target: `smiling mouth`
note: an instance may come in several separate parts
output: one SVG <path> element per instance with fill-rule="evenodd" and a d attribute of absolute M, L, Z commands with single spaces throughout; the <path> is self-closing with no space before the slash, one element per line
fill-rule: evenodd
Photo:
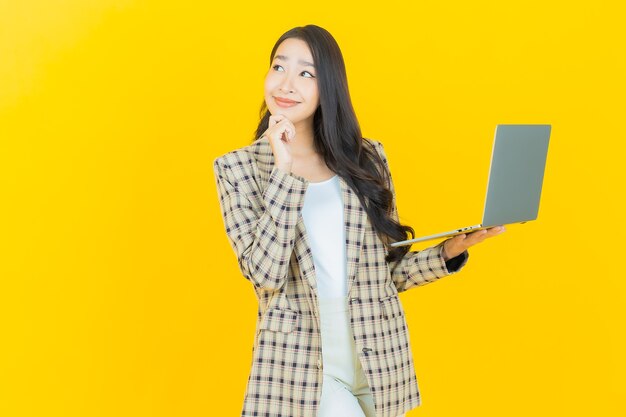
<path fill-rule="evenodd" d="M 283 107 L 290 107 L 300 103 L 299 102 L 281 99 L 277 97 L 274 97 L 275 102 L 280 106 Z"/>

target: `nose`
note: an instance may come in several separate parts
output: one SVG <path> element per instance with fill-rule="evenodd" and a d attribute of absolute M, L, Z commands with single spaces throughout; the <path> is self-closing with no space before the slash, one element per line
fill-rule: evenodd
<path fill-rule="evenodd" d="M 283 81 L 280 86 L 280 90 L 285 93 L 293 93 L 294 91 L 294 89 L 291 84 L 291 80 L 290 77 L 285 77 Z"/>
<path fill-rule="evenodd" d="M 284 86 L 281 86 L 280 90 L 283 92 L 288 93 L 292 93 L 294 92 L 293 88 L 288 88 Z"/>

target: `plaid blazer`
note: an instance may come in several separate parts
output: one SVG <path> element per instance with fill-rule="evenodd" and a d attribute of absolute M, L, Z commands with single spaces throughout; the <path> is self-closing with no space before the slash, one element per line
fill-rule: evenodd
<path fill-rule="evenodd" d="M 306 178 L 274 168 L 274 159 L 268 139 L 263 137 L 249 145 L 227 153 L 215 159 L 213 164 L 221 211 L 228 240 L 236 255 L 240 271 L 253 285 L 258 301 L 257 327 L 254 339 L 252 364 L 247 383 L 241 416 L 288 417 L 316 417 L 321 394 L 323 368 L 319 314 L 314 265 L 301 212 L 308 183 Z M 443 242 L 420 251 L 409 251 L 402 260 L 391 263 L 385 262 L 386 248 L 372 226 L 356 194 L 343 178 L 339 177 L 343 200 L 346 232 L 349 311 L 358 355 L 373 396 L 377 417 L 395 417 L 421 404 L 405 315 L 397 293 L 423 285 L 459 271 L 467 263 L 468 251 L 445 263 L 441 253 Z M 365 138 L 363 143 L 373 145 L 382 157 L 388 174 L 389 187 L 394 192 L 389 166 L 381 142 Z M 393 216 L 398 219 L 394 193 Z"/>

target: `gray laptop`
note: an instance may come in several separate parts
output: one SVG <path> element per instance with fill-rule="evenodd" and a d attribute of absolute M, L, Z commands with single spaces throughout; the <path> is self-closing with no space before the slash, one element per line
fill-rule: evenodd
<path fill-rule="evenodd" d="M 551 129 L 551 125 L 507 125 L 501 124 L 496 127 L 482 223 L 472 226 L 465 227 L 442 233 L 391 243 L 392 247 L 407 245 L 418 242 L 467 233 L 500 225 L 528 222 L 537 218 Z"/>

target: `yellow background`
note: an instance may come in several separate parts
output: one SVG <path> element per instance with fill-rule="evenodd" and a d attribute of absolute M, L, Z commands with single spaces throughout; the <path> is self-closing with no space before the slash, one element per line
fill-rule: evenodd
<path fill-rule="evenodd" d="M 494 130 L 496 123 L 551 123 L 553 127 L 538 221 L 509 227 L 506 233 L 471 248 L 469 262 L 463 272 L 401 295 L 408 318 L 423 404 L 407 416 L 614 416 L 625 415 L 624 270 L 624 109 L 626 63 L 624 13 L 618 1 L 559 1 L 385 2 L 381 5 L 337 2 L 233 2 L 98 0 L 0 0 L 0 187 L 2 192 L 0 286 L 0 416 L 239 416 L 251 358 L 257 303 L 250 283 L 241 276 L 223 228 L 211 164 L 216 156 L 249 144 L 257 124 L 270 51 L 276 39 L 291 27 L 313 23 L 328 29 L 337 39 L 346 61 L 351 95 L 364 135 L 384 142 L 396 185 L 400 217 L 422 235 L 480 222 Z"/>

